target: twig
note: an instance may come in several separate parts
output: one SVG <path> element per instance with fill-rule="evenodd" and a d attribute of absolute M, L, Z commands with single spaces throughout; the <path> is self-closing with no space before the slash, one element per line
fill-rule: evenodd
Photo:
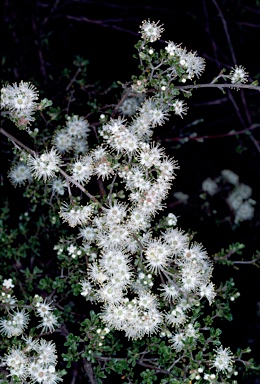
<path fill-rule="evenodd" d="M 221 10 L 219 6 L 218 5 L 216 0 L 212 0 L 212 1 L 217 9 L 222 22 L 225 33 L 227 39 L 228 45 L 229 46 L 232 58 L 234 64 L 236 64 L 236 59 L 234 51 L 230 37 L 227 25 L 227 23 Z"/>
<path fill-rule="evenodd" d="M 15 144 L 15 142 L 19 146 L 24 149 L 32 155 L 35 156 L 37 155 L 36 152 L 31 149 L 25 145 L 13 136 L 4 130 L 5 129 L 0 128 L 0 132 L 7 137 Z"/>
<path fill-rule="evenodd" d="M 234 89 L 234 88 L 239 90 L 240 88 L 245 89 L 250 89 L 255 90 L 260 92 L 260 86 L 251 85 L 245 84 L 214 84 L 210 83 L 208 84 L 203 84 L 185 85 L 175 86 L 176 89 L 185 90 L 191 89 L 208 88 L 220 88 L 218 89 L 229 88 Z"/>

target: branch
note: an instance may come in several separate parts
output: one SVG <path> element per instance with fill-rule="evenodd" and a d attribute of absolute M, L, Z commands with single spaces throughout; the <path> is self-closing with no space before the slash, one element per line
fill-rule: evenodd
<path fill-rule="evenodd" d="M 214 84 L 210 83 L 208 84 L 200 84 L 179 86 L 175 86 L 176 90 L 177 89 L 183 90 L 188 89 L 210 88 L 217 88 L 221 89 L 226 88 L 237 89 L 239 90 L 240 88 L 245 89 L 250 89 L 255 90 L 260 92 L 260 86 L 251 85 L 243 84 Z"/>
<path fill-rule="evenodd" d="M 35 156 L 37 155 L 36 152 L 31 149 L 25 145 L 13 136 L 4 130 L 5 129 L 0 128 L 0 132 L 5 136 L 9 138 L 13 143 L 15 146 L 16 144 L 20 147 L 24 149 L 32 155 Z"/>
<path fill-rule="evenodd" d="M 85 359 L 84 360 L 84 369 L 88 377 L 91 384 L 97 384 L 97 381 L 93 371 L 92 364 L 90 363 Z"/>

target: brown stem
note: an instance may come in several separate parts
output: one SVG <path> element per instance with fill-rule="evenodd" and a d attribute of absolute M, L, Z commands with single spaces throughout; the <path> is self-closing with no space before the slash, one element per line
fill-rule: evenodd
<path fill-rule="evenodd" d="M 31 154 L 31 155 L 36 156 L 36 152 L 32 150 L 17 139 L 13 136 L 4 130 L 5 129 L 0 128 L 0 132 L 7 137 L 14 143 L 15 143 L 20 147 L 24 149 Z"/>
<path fill-rule="evenodd" d="M 95 376 L 94 373 L 92 366 L 92 364 L 85 359 L 84 360 L 84 369 L 86 373 L 91 384 L 97 384 L 97 381 Z"/>

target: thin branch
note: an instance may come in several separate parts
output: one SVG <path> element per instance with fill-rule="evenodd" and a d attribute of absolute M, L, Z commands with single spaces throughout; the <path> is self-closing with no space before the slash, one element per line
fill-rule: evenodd
<path fill-rule="evenodd" d="M 220 90 L 224 88 L 238 89 L 239 90 L 240 88 L 245 89 L 251 89 L 260 92 L 260 86 L 251 85 L 245 84 L 214 84 L 210 83 L 208 84 L 203 84 L 185 85 L 175 86 L 176 89 L 185 90 L 193 89 L 206 88 L 219 88 Z"/>
<path fill-rule="evenodd" d="M 92 366 L 92 364 L 85 359 L 84 360 L 84 369 L 86 373 L 91 384 L 97 384 L 97 381 L 95 376 L 94 373 Z"/>
<path fill-rule="evenodd" d="M 59 171 L 66 179 L 67 180 L 72 183 L 80 189 L 84 194 L 88 196 L 91 200 L 99 205 L 100 205 L 100 202 L 92 195 L 79 183 L 75 180 L 59 167 Z"/>
<path fill-rule="evenodd" d="M 13 144 L 17 144 L 20 147 L 24 149 L 32 155 L 35 156 L 37 155 L 36 152 L 31 149 L 25 145 L 13 136 L 4 130 L 5 129 L 0 128 L 0 133 L 1 133 L 10 139 L 13 143 Z"/>
<path fill-rule="evenodd" d="M 231 131 L 227 133 L 217 135 L 213 135 L 197 136 L 187 137 L 189 141 L 197 141 L 207 139 L 211 139 L 227 137 L 235 136 L 246 133 L 256 128 L 260 127 L 260 124 L 253 124 L 253 125 L 249 127 L 239 131 Z M 168 138 L 163 141 L 183 141 L 185 137 L 177 137 L 173 138 Z"/>
<path fill-rule="evenodd" d="M 137 360 L 137 364 L 138 364 L 147 368 L 149 368 L 157 371 L 158 372 L 163 373 L 167 375 L 172 375 L 170 374 L 172 373 L 167 370 L 162 369 L 158 367 L 148 364 L 144 363 L 139 360 Z"/>
<path fill-rule="evenodd" d="M 224 29 L 228 44 L 231 53 L 232 59 L 234 64 L 236 64 L 236 59 L 234 51 L 231 40 L 228 29 L 227 24 L 227 23 L 221 10 L 216 0 L 212 0 L 212 1 L 217 9 L 219 13 L 219 15 L 223 25 L 223 29 Z"/>

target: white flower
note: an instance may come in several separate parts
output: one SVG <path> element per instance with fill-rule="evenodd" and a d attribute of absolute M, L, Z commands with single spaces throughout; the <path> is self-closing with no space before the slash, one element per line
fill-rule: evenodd
<path fill-rule="evenodd" d="M 145 19 L 142 23 L 140 27 L 141 33 L 141 35 L 143 39 L 148 41 L 149 42 L 153 42 L 159 39 L 161 35 L 161 33 L 165 30 L 162 28 L 163 27 L 158 25 L 159 21 L 157 23 L 153 22 L 150 22 L 149 18 L 147 22 Z"/>
<path fill-rule="evenodd" d="M 177 222 L 177 218 L 173 213 L 169 213 L 166 219 L 167 219 L 167 224 L 170 226 L 176 226 Z"/>
<path fill-rule="evenodd" d="M 18 336 L 18 335 L 22 334 L 24 330 L 27 326 L 29 321 L 29 316 L 27 312 L 26 313 L 24 309 L 21 310 L 23 311 L 15 311 L 11 314 L 10 314 L 8 319 L 1 319 L 0 322 L 0 332 L 8 337 Z"/>
<path fill-rule="evenodd" d="M 93 209 L 94 208 L 90 205 L 82 206 L 75 205 L 71 207 L 65 202 L 64 202 L 60 212 L 59 213 L 60 217 L 65 221 L 72 227 L 74 227 L 77 225 L 82 225 L 87 224 L 91 216 Z"/>
<path fill-rule="evenodd" d="M 169 247 L 165 244 L 164 244 L 159 240 L 152 240 L 147 246 L 146 250 L 145 251 L 145 255 L 147 267 L 149 271 L 157 273 L 157 272 L 162 270 L 163 269 L 168 265 L 170 253 Z"/>
<path fill-rule="evenodd" d="M 250 220 L 253 218 L 254 214 L 254 208 L 250 202 L 251 201 L 246 201 L 242 203 L 238 209 L 235 214 L 235 223 L 240 223 L 238 222 L 246 220 Z"/>
<path fill-rule="evenodd" d="M 46 299 L 42 302 L 40 301 L 36 302 L 35 306 L 36 312 L 39 316 L 43 317 L 50 313 L 53 311 L 53 307 L 49 304 L 47 303 Z"/>
<path fill-rule="evenodd" d="M 186 204 L 189 198 L 189 195 L 184 193 L 180 191 L 179 192 L 175 192 L 173 195 L 178 201 L 183 203 Z"/>
<path fill-rule="evenodd" d="M 210 282 L 210 283 L 206 285 L 207 284 L 202 284 L 200 287 L 200 296 L 202 297 L 206 297 L 211 305 L 213 301 L 216 295 L 216 294 L 213 283 Z"/>
<path fill-rule="evenodd" d="M 86 182 L 90 179 L 91 176 L 93 171 L 92 158 L 91 156 L 85 156 L 77 160 L 70 166 L 73 179 L 81 183 Z"/>
<path fill-rule="evenodd" d="M 81 238 L 81 237 L 85 240 L 89 241 L 90 242 L 94 241 L 96 237 L 96 232 L 95 228 L 91 227 L 92 226 L 88 226 L 86 227 L 80 228 L 80 231 L 78 237 Z"/>
<path fill-rule="evenodd" d="M 68 134 L 73 137 L 82 138 L 86 138 L 90 130 L 88 121 L 83 117 L 80 117 L 76 115 L 74 115 L 72 116 L 67 118 L 66 128 L 65 129 Z"/>
<path fill-rule="evenodd" d="M 130 116 L 134 115 L 139 105 L 136 98 L 132 97 L 130 98 L 125 99 L 118 109 L 122 114 L 126 116 Z"/>
<path fill-rule="evenodd" d="M 22 379 L 26 379 L 24 378 L 27 377 L 27 364 L 28 360 L 24 352 L 23 352 L 16 348 L 12 348 L 7 355 L 4 356 L 3 361 L 4 365 L 6 365 L 10 371 L 11 376 L 17 376 Z"/>
<path fill-rule="evenodd" d="M 105 302 L 109 302 L 110 304 L 114 304 L 119 303 L 122 301 L 123 297 L 123 292 L 121 288 L 122 287 L 116 286 L 113 284 L 109 283 L 108 284 L 101 286 L 103 287 L 97 292 L 99 297 L 101 301 Z"/>
<path fill-rule="evenodd" d="M 162 148 L 159 148 L 159 146 L 150 147 L 149 145 L 145 144 L 146 145 L 142 145 L 142 149 L 140 151 L 139 156 L 139 160 L 140 164 L 148 168 L 150 168 L 153 166 L 159 166 L 160 164 L 160 159 L 164 153 L 163 152 Z"/>
<path fill-rule="evenodd" d="M 10 169 L 9 175 L 8 175 L 11 181 L 15 186 L 23 184 L 27 181 L 33 180 L 32 179 L 31 173 L 29 168 L 26 164 L 20 163 Z"/>
<path fill-rule="evenodd" d="M 66 182 L 60 178 L 56 178 L 58 179 L 53 179 L 51 182 L 52 191 L 60 195 L 64 195 L 65 191 Z"/>
<path fill-rule="evenodd" d="M 175 254 L 179 254 L 184 249 L 188 246 L 189 240 L 188 236 L 182 231 L 177 229 L 170 229 L 165 232 L 163 236 L 164 240 L 170 247 L 171 252 Z"/>
<path fill-rule="evenodd" d="M 225 180 L 226 180 L 230 183 L 234 185 L 237 185 L 239 180 L 239 176 L 237 174 L 230 170 L 226 169 L 227 170 L 223 170 L 222 169 L 221 174 Z"/>
<path fill-rule="evenodd" d="M 234 84 L 239 83 L 245 83 L 247 82 L 248 74 L 245 70 L 245 68 L 244 67 L 235 65 L 235 68 L 232 68 L 232 69 L 229 75 L 232 83 Z"/>
<path fill-rule="evenodd" d="M 57 149 L 62 154 L 72 149 L 73 147 L 73 139 L 68 133 L 65 129 L 63 129 L 59 131 L 55 133 L 55 134 L 52 141 L 53 144 Z"/>
<path fill-rule="evenodd" d="M 125 218 L 126 214 L 126 208 L 123 204 L 117 203 L 119 202 L 114 201 L 112 206 L 112 203 L 109 208 L 105 210 L 104 218 L 106 221 L 107 225 L 112 226 L 115 224 L 119 224 Z"/>
<path fill-rule="evenodd" d="M 180 292 L 178 287 L 176 285 L 170 284 L 162 284 L 160 290 L 162 291 L 161 296 L 163 296 L 165 300 L 170 301 L 172 301 L 179 296 Z"/>
<path fill-rule="evenodd" d="M 2 285 L 7 289 L 14 288 L 14 286 L 13 282 L 11 278 L 7 279 L 4 279 L 3 283 Z"/>
<path fill-rule="evenodd" d="M 208 193 L 211 197 L 212 196 L 216 194 L 218 190 L 218 186 L 216 182 L 210 178 L 206 178 L 202 183 L 202 189 L 203 191 Z"/>
<path fill-rule="evenodd" d="M 181 116 L 179 117 L 183 118 L 183 114 L 185 115 L 187 112 L 188 107 L 185 104 L 182 100 L 175 100 L 173 104 L 175 114 Z"/>
<path fill-rule="evenodd" d="M 86 140 L 79 139 L 75 139 L 74 137 L 73 144 L 73 150 L 76 155 L 81 154 L 86 154 L 87 150 L 88 150 L 88 144 Z"/>
<path fill-rule="evenodd" d="M 201 284 L 202 280 L 202 276 L 201 272 L 194 263 L 190 262 L 186 262 L 182 267 L 181 272 L 181 278 L 183 289 L 186 292 L 193 291 Z"/>
<path fill-rule="evenodd" d="M 165 319 L 170 325 L 174 326 L 178 326 L 186 322 L 187 320 L 187 318 L 184 312 L 180 306 L 176 306 L 176 308 L 171 311 L 172 312 L 166 314 Z"/>
<path fill-rule="evenodd" d="M 18 86 L 15 82 L 13 85 L 9 85 L 1 89 L 1 107 L 10 108 L 10 110 L 14 110 L 18 112 L 21 111 L 26 113 L 31 112 L 34 108 L 35 110 L 37 105 L 36 101 L 38 98 L 38 92 L 35 87 L 35 86 L 29 83 L 21 81 Z"/>
<path fill-rule="evenodd" d="M 174 56 L 176 54 L 177 50 L 177 48 L 181 47 L 180 46 L 180 45 L 181 44 L 177 45 L 174 43 L 170 41 L 169 41 L 165 49 L 169 55 L 170 56 Z"/>
<path fill-rule="evenodd" d="M 54 148 L 52 148 L 49 152 L 47 151 L 41 155 L 40 156 L 36 155 L 34 157 L 30 155 L 28 159 L 27 164 L 35 177 L 37 179 L 43 178 L 45 182 L 48 178 L 53 178 L 55 174 L 59 169 L 60 163 L 61 165 L 61 159 Z"/>
<path fill-rule="evenodd" d="M 85 297 L 86 297 L 90 294 L 93 289 L 90 282 L 85 280 L 80 283 L 82 287 L 81 295 Z"/>
<path fill-rule="evenodd" d="M 216 350 L 216 354 L 214 359 L 212 363 L 212 366 L 216 368 L 219 371 L 225 372 L 229 371 L 229 370 L 233 363 L 234 359 L 233 355 L 229 348 L 225 348 L 224 350 L 223 346 L 221 346 Z"/>
<path fill-rule="evenodd" d="M 184 346 L 184 345 L 183 341 L 185 340 L 185 336 L 184 332 L 178 332 L 171 338 L 170 339 L 171 342 L 172 340 L 173 346 L 178 352 L 182 350 Z"/>
<path fill-rule="evenodd" d="M 50 313 L 46 313 L 44 316 L 43 315 L 40 323 L 37 327 L 37 328 L 42 327 L 42 332 L 53 332 L 58 325 L 58 321 L 57 317 L 53 314 L 49 312 Z"/>
<path fill-rule="evenodd" d="M 38 345 L 37 343 L 36 351 L 37 351 L 39 355 L 38 362 L 43 365 L 50 365 L 51 369 L 55 371 L 55 366 L 54 368 L 53 364 L 56 364 L 57 358 L 57 356 L 56 347 L 54 343 L 50 341 L 46 341 L 45 339 L 41 338 L 40 339 Z"/>

